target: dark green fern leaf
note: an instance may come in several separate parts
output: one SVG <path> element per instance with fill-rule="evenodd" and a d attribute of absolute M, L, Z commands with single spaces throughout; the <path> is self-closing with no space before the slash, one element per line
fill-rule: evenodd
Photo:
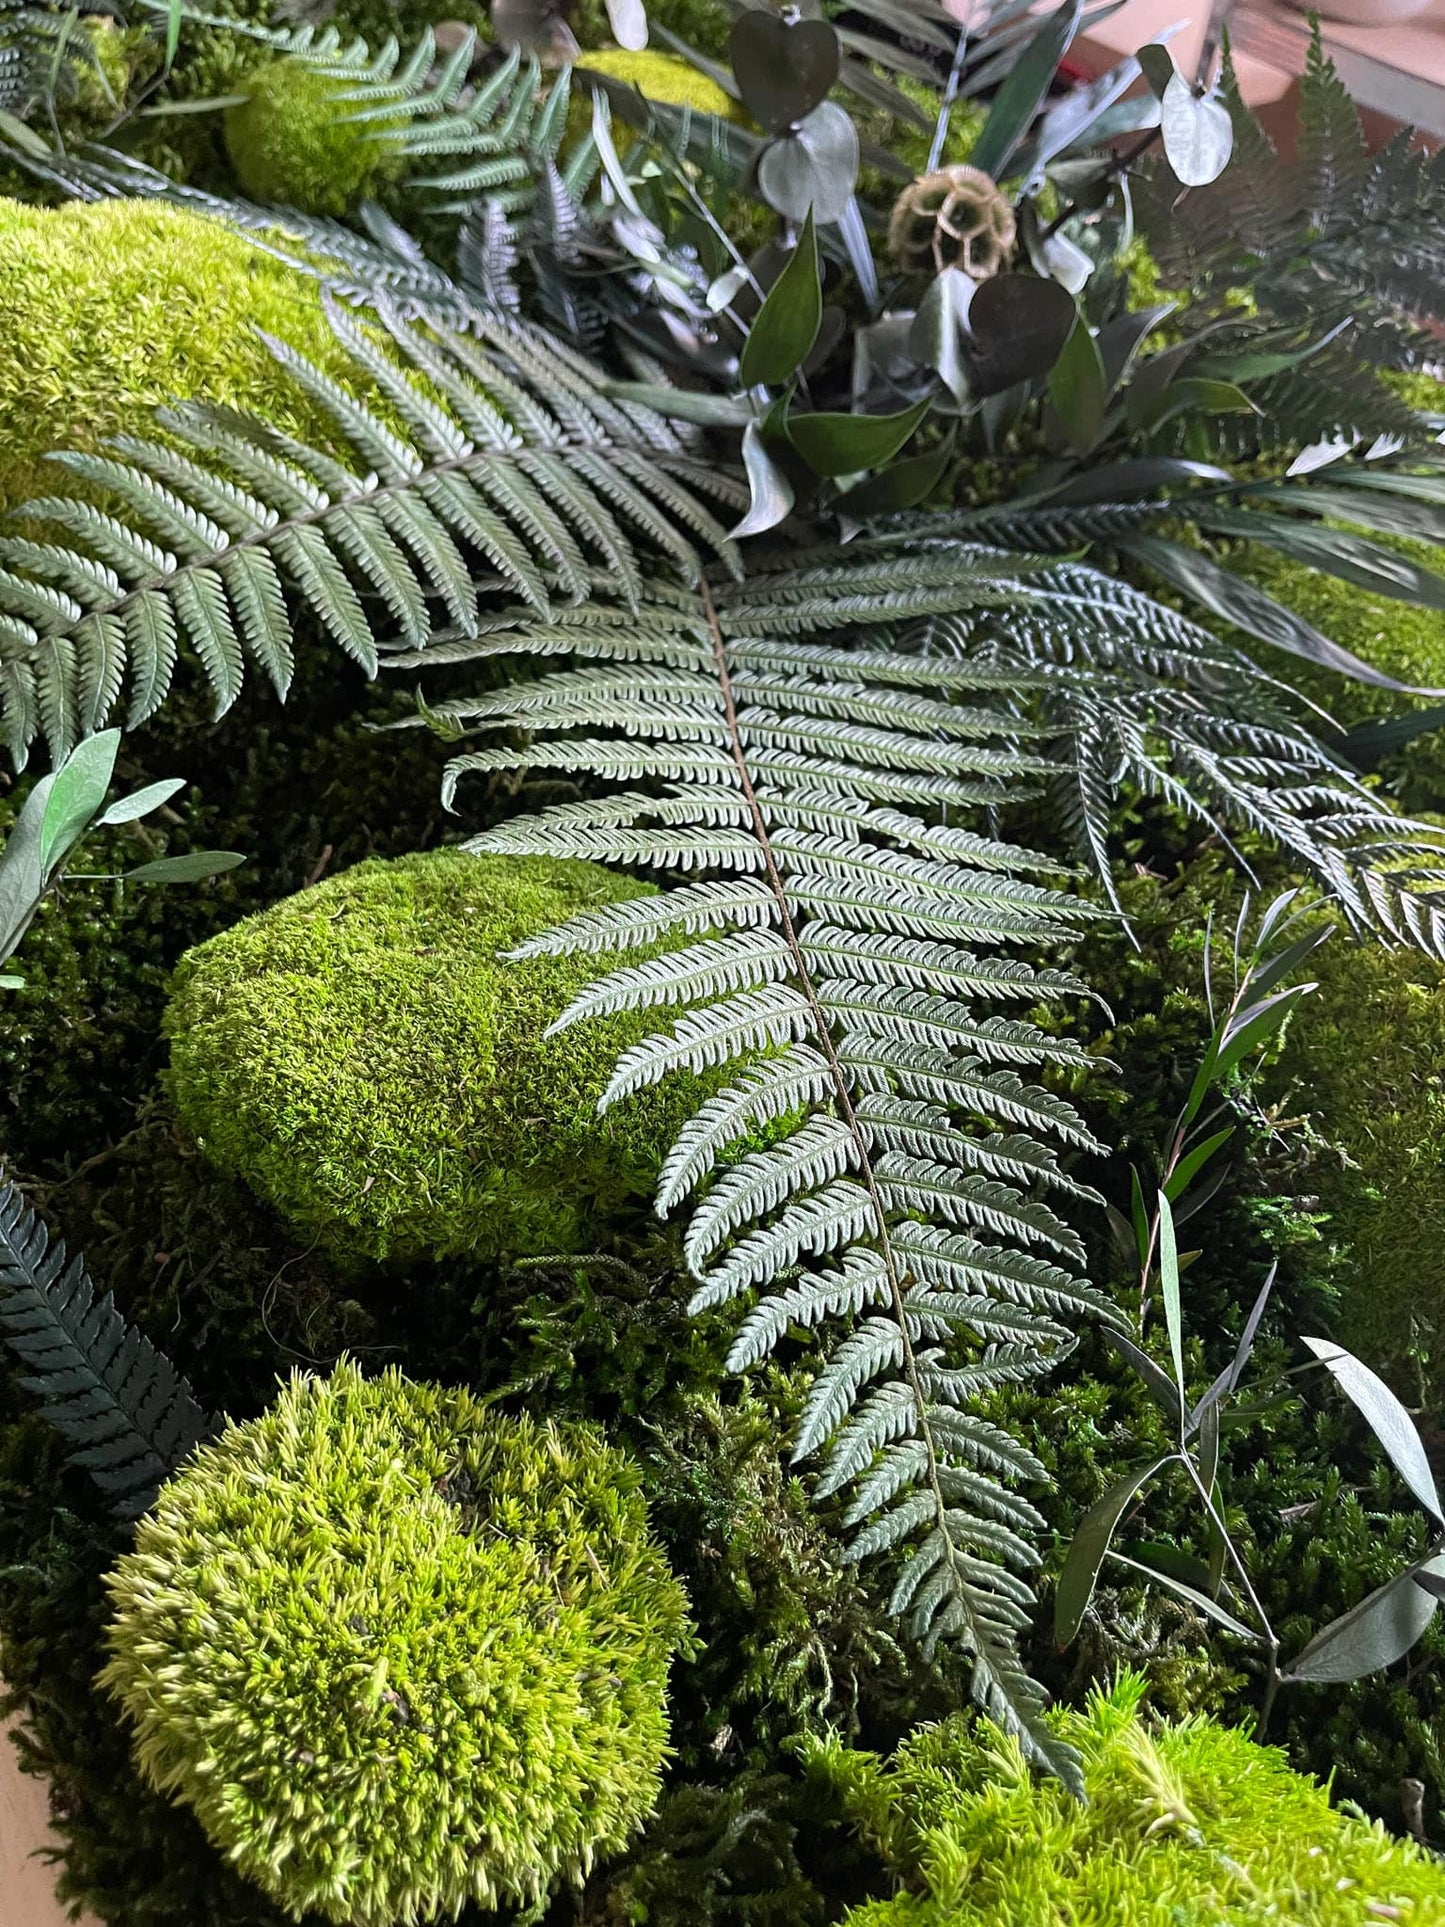
<path fill-rule="evenodd" d="M 64 1438 L 72 1461 L 86 1469 L 122 1517 L 133 1517 L 149 1508 L 160 1485 L 197 1446 L 214 1434 L 215 1422 L 199 1405 L 185 1380 L 141 1332 L 123 1321 L 109 1293 L 98 1299 L 81 1257 L 68 1260 L 63 1242 L 51 1246 L 45 1226 L 10 1179 L 0 1176 L 0 1335 L 26 1368 L 21 1383 L 43 1401 L 39 1412 Z"/>

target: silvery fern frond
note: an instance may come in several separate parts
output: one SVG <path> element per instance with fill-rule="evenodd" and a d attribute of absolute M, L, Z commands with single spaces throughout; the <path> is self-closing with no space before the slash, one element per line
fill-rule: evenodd
<path fill-rule="evenodd" d="M 929 663 L 866 638 L 899 597 L 915 612 L 937 608 L 944 578 L 929 556 L 898 571 L 866 552 L 744 579 L 650 584 L 637 615 L 603 604 L 541 620 L 525 609 L 447 656 L 536 658 L 532 676 L 447 705 L 448 723 L 487 739 L 454 758 L 447 793 L 475 769 L 567 768 L 629 785 L 501 824 L 469 848 L 622 861 L 681 881 L 660 895 L 585 913 L 521 946 L 522 953 L 614 953 L 618 963 L 579 994 L 558 1026 L 621 1009 L 655 1012 L 659 1028 L 624 1053 L 603 1104 L 675 1070 L 711 1071 L 716 1085 L 664 1162 L 658 1210 L 695 1199 L 683 1240 L 698 1309 L 738 1304 L 742 1318 L 730 1363 L 745 1370 L 786 1340 L 811 1333 L 819 1358 L 794 1450 L 824 1460 L 823 1490 L 843 1497 L 851 1559 L 887 1556 L 897 1570 L 893 1600 L 924 1649 L 957 1640 L 974 1656 L 977 1697 L 1039 1757 L 1077 1785 L 1077 1764 L 1041 1722 L 1043 1696 L 1018 1661 L 1038 1515 L 1016 1487 L 1041 1475 L 1032 1453 L 971 1409 L 983 1393 L 1047 1369 L 1070 1348 L 1079 1319 L 1117 1320 L 1113 1307 L 1077 1275 L 1079 1236 L 1044 1196 L 1093 1195 L 1067 1168 L 1067 1153 L 1098 1149 L 1084 1119 L 1039 1074 L 1084 1061 L 1076 1040 L 1026 1014 L 1088 995 L 1076 977 L 1033 961 L 1039 949 L 1097 914 L 1050 862 L 989 835 L 966 819 L 976 801 L 1000 803 L 1047 772 L 1013 703 L 1020 679 L 959 658 Z M 1073 579 L 982 551 L 956 551 L 946 572 L 948 603 L 1016 618 Z"/>
<path fill-rule="evenodd" d="M 0 534 L 0 733 L 18 764 L 41 735 L 57 759 L 78 739 L 101 728 L 123 699 L 131 727 L 153 714 L 166 697 L 183 644 L 199 659 L 223 714 L 255 668 L 284 696 L 292 676 L 295 611 L 308 608 L 330 640 L 372 675 L 387 641 L 423 649 L 440 628 L 465 638 L 485 631 L 488 598 L 518 596 L 549 619 L 590 596 L 599 571 L 634 605 L 643 599 L 644 561 L 693 574 L 703 552 L 732 561 L 734 551 L 714 505 L 736 509 L 746 491 L 656 415 L 604 397 L 600 378 L 578 354 L 507 316 L 473 315 L 469 332 L 414 326 L 388 305 L 364 319 L 331 304 L 331 323 L 357 377 L 349 387 L 279 342 L 270 345 L 331 431 L 326 451 L 230 410 L 189 403 L 161 412 L 168 441 L 119 436 L 103 452 L 54 458 L 81 486 L 26 505 L 37 534 Z"/>

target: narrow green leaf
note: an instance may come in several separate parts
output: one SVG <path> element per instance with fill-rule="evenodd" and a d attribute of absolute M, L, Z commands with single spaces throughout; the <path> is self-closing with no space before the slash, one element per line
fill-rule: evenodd
<path fill-rule="evenodd" d="M 1067 1647 L 1076 1636 L 1093 1595 L 1100 1570 L 1118 1523 L 1143 1486 L 1170 1461 L 1170 1454 L 1133 1468 L 1116 1481 L 1080 1522 L 1074 1534 L 1056 1590 L 1054 1632 L 1057 1647 Z"/>
<path fill-rule="evenodd" d="M 1081 312 L 1047 379 L 1048 393 L 1076 453 L 1085 454 L 1094 446 L 1102 428 L 1107 405 L 1108 383 L 1098 346 Z"/>
<path fill-rule="evenodd" d="M 1063 0 L 1063 4 L 1047 17 L 998 89 L 988 118 L 969 158 L 971 164 L 998 181 L 1005 176 L 1008 164 L 1024 138 L 1075 35 L 1082 12 L 1082 0 Z"/>
<path fill-rule="evenodd" d="M 1398 1661 L 1418 1641 L 1435 1616 L 1439 1601 L 1415 1581 L 1416 1572 L 1435 1575 L 1445 1571 L 1445 1554 L 1401 1572 L 1315 1635 L 1283 1674 L 1283 1679 L 1316 1683 L 1345 1683 L 1360 1679 Z"/>
<path fill-rule="evenodd" d="M 796 374 L 816 343 L 821 325 L 823 308 L 822 287 L 814 218 L 810 208 L 799 242 L 760 308 L 742 351 L 739 376 L 744 387 L 781 385 Z"/>
<path fill-rule="evenodd" d="M 1112 1552 L 1110 1556 L 1120 1563 L 1163 1585 L 1207 1617 L 1218 1623 L 1231 1633 L 1252 1643 L 1259 1643 L 1260 1634 L 1229 1613 L 1205 1592 L 1176 1577 L 1118 1552 Z"/>
<path fill-rule="evenodd" d="M 99 824 L 110 826 L 139 820 L 167 802 L 185 787 L 185 779 L 167 779 L 152 784 L 110 805 L 97 820 Z"/>
<path fill-rule="evenodd" d="M 1185 1398 L 1185 1384 L 1182 1339 L 1182 1317 L 1180 1291 L 1180 1271 L 1172 1209 L 1168 1199 L 1162 1191 L 1158 1195 L 1160 1284 L 1177 1388 L 1182 1406 Z"/>
<path fill-rule="evenodd" d="M 108 729 L 79 743 L 57 770 L 46 806 L 40 834 L 39 861 L 42 881 L 48 881 L 53 871 L 103 807 L 113 773 L 121 736 L 119 729 Z"/>
<path fill-rule="evenodd" d="M 247 861 L 242 853 L 223 851 L 200 851 L 151 861 L 124 873 L 125 881 L 152 883 L 180 883 L 197 881 L 230 871 Z"/>
<path fill-rule="evenodd" d="M 1445 1524 L 1445 1516 L 1425 1449 L 1413 1420 L 1393 1391 L 1371 1370 L 1349 1352 L 1329 1341 L 1305 1336 L 1302 1341 L 1328 1369 L 1375 1434 L 1398 1473 L 1428 1514 Z"/>
<path fill-rule="evenodd" d="M 1213 1134 L 1182 1157 L 1164 1186 L 1166 1196 L 1172 1205 L 1178 1200 L 1193 1178 L 1214 1153 L 1226 1143 L 1233 1134 L 1234 1128 L 1231 1124 Z"/>

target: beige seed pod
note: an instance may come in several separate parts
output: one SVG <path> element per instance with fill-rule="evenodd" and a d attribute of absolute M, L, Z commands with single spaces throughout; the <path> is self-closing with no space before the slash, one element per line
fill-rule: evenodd
<path fill-rule="evenodd" d="M 1012 206 L 991 177 L 978 168 L 959 163 L 921 176 L 900 194 L 892 212 L 888 240 L 891 255 L 903 268 L 939 272 L 954 266 L 977 282 L 991 277 L 1008 263 L 1017 229 Z"/>

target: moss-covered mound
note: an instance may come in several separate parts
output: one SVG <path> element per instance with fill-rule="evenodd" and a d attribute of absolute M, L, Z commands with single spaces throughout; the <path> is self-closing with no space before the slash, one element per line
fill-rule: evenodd
<path fill-rule="evenodd" d="M 247 100 L 226 110 L 224 126 L 226 146 L 243 193 L 266 204 L 294 207 L 309 214 L 340 216 L 397 177 L 402 155 L 393 137 L 399 122 L 357 118 L 357 103 L 347 98 L 348 83 L 298 59 L 274 61 L 256 70 L 246 81 Z"/>
<path fill-rule="evenodd" d="M 1445 1867 L 1418 1848 L 1331 1808 L 1326 1790 L 1288 1767 L 1282 1754 L 1205 1719 L 1152 1730 L 1138 1717 L 1143 1679 L 1131 1676 L 1082 1711 L 1055 1711 L 1050 1721 L 1083 1756 L 1087 1804 L 1032 1773 L 1017 1746 L 985 1723 L 963 1715 L 913 1734 L 889 1761 L 820 1742 L 809 1747 L 810 1768 L 842 1796 L 849 1814 L 907 1890 L 849 1913 L 846 1927 L 1190 1927 L 1241 1927 L 1288 1922 L 1311 1927 L 1360 1927 L 1368 1920 L 1445 1923 Z"/>
<path fill-rule="evenodd" d="M 1438 1396 L 1445 1383 L 1445 1008 L 1445 972 L 1419 952 L 1351 941 L 1342 934 L 1317 953 L 1310 966 L 1320 988 L 1299 1008 L 1274 1075 L 1277 1096 L 1289 1114 L 1310 1116 L 1315 1141 L 1301 1179 L 1327 1216 L 1326 1237 L 1340 1249 L 1343 1293 L 1336 1328 L 1338 1339 L 1389 1378 L 1408 1403 Z"/>
<path fill-rule="evenodd" d="M 306 398 L 258 338 L 259 328 L 288 341 L 325 365 L 339 356 L 314 282 L 219 222 L 163 203 L 111 200 L 44 209 L 0 199 L 0 507 L 55 488 L 61 472 L 40 464 L 52 449 L 94 448 L 109 434 L 149 430 L 153 408 L 177 398 L 197 397 L 261 411 L 278 426 L 305 432 L 312 418 Z"/>
<path fill-rule="evenodd" d="M 696 1102 L 696 1089 L 680 1079 L 630 1098 L 598 1118 L 596 1107 L 620 1051 L 651 1025 L 617 1017 L 545 1038 L 548 1026 L 598 966 L 586 957 L 507 962 L 499 953 L 577 912 L 644 893 L 650 887 L 584 862 L 479 857 L 445 850 L 392 862 L 366 863 L 220 935 L 182 959 L 165 1023 L 173 1044 L 170 1086 L 178 1111 L 213 1162 L 242 1176 L 293 1223 L 334 1249 L 377 1259 L 427 1255 L 519 1256 L 580 1248 L 608 1211 L 644 1195 L 677 1128 Z"/>
<path fill-rule="evenodd" d="M 381 1927 L 538 1895 L 631 1837 L 655 1801 L 666 1750 L 666 1672 L 686 1629 L 684 1596 L 649 1536 L 636 1468 L 587 1429 L 566 1432 L 486 1409 L 467 1392 L 413 1383 L 394 1371 L 370 1382 L 344 1360 L 328 1381 L 297 1375 L 261 1419 L 230 1427 L 168 1484 L 109 1581 L 115 1608 L 104 1680 L 131 1718 L 140 1767 L 156 1786 L 179 1797 L 240 1869 L 288 1907 L 359 1927 Z"/>
<path fill-rule="evenodd" d="M 645 98 L 749 125 L 750 117 L 740 103 L 732 98 L 719 84 L 682 57 L 652 48 L 636 52 L 618 49 L 582 53 L 576 65 L 584 73 L 596 73 L 637 89 Z"/>

